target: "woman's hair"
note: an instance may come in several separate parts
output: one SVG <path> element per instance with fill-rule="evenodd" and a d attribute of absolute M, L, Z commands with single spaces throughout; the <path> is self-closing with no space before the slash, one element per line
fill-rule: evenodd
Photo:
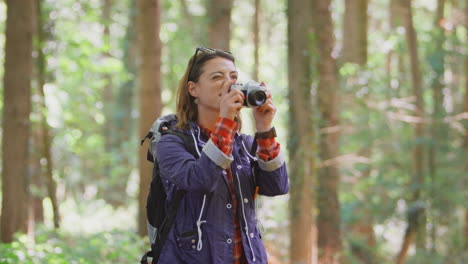
<path fill-rule="evenodd" d="M 188 81 L 198 82 L 201 74 L 203 73 L 203 67 L 209 60 L 220 57 L 227 59 L 235 63 L 235 59 L 229 52 L 213 49 L 200 49 L 189 61 L 186 70 L 178 85 L 176 108 L 178 121 L 177 128 L 184 129 L 189 129 L 189 121 L 197 121 L 198 115 L 198 111 L 197 106 L 194 101 L 195 97 L 191 96 L 188 90 Z M 241 121 L 240 116 L 236 116 L 235 121 L 238 123 L 239 131 L 241 127 Z M 195 63 L 193 66 L 192 64 L 195 59 Z"/>

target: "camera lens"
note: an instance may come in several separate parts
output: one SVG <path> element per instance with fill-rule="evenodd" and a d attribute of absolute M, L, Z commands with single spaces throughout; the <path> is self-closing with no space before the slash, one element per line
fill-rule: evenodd
<path fill-rule="evenodd" d="M 266 101 L 267 97 L 266 98 L 266 94 L 263 90 L 257 89 L 249 91 L 247 98 L 249 106 L 259 106 L 263 105 Z"/>

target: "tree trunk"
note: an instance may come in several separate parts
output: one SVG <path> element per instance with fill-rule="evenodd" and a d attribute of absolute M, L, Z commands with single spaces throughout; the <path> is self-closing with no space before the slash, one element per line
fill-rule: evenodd
<path fill-rule="evenodd" d="M 132 116 L 132 112 L 134 108 L 134 99 L 136 88 L 136 82 L 135 78 L 129 78 L 126 82 L 119 85 L 115 101 L 113 124 L 117 137 L 116 147 L 115 151 L 119 153 L 118 157 L 114 162 L 118 163 L 120 168 L 117 172 L 121 191 L 117 193 L 112 191 L 112 195 L 117 195 L 121 196 L 122 192 L 126 193 L 126 186 L 134 164 L 131 164 L 131 155 L 137 150 L 134 142 L 135 132 L 133 128 L 135 127 L 135 120 Z M 137 26 L 137 0 L 131 0 L 129 3 L 129 23 L 126 30 L 124 57 L 123 61 L 126 72 L 131 76 L 137 76 L 138 44 L 138 33 L 135 29 Z M 128 151 L 130 147 L 133 151 Z M 116 201 L 116 198 L 111 199 Z"/>
<path fill-rule="evenodd" d="M 356 209 L 355 215 L 358 215 L 359 217 L 355 223 L 352 228 L 353 231 L 351 245 L 350 245 L 352 253 L 358 258 L 365 264 L 372 264 L 377 263 L 374 255 L 371 249 L 376 246 L 376 242 L 375 235 L 373 229 L 373 223 L 374 219 L 372 211 L 370 210 L 368 206 L 364 206 Z M 365 157 L 369 159 L 371 158 L 372 150 L 372 143 L 360 151 L 359 156 Z M 360 178 L 364 181 L 368 180 L 370 176 L 372 170 L 370 164 L 362 173 Z M 364 191 L 362 194 L 363 197 L 368 197 L 373 194 Z M 366 126 L 366 130 L 370 130 L 369 116 L 367 116 L 368 120 Z M 369 114 L 371 109 L 366 109 Z M 357 243 L 353 243 L 353 239 L 357 241 Z M 361 201 L 365 204 L 367 201 Z"/>
<path fill-rule="evenodd" d="M 343 58 L 345 62 L 357 63 L 362 66 L 366 64 L 367 60 L 367 10 L 368 0 L 346 0 L 345 5 L 343 42 Z"/>
<path fill-rule="evenodd" d="M 390 9 L 389 7 L 390 13 L 390 24 L 392 28 L 395 28 L 403 25 L 402 16 L 403 9 L 402 7 L 401 0 L 390 0 Z"/>
<path fill-rule="evenodd" d="M 43 50 L 45 39 L 42 9 L 42 2 L 39 0 L 37 2 L 37 40 L 38 46 L 37 50 L 38 54 L 37 63 L 37 69 L 38 73 L 37 76 L 39 96 L 40 96 L 39 113 L 41 121 L 41 132 L 43 148 L 42 149 L 42 156 L 46 162 L 44 175 L 46 180 L 47 193 L 52 203 L 54 227 L 59 229 L 60 225 L 60 218 L 59 207 L 56 192 L 56 184 L 53 178 L 53 162 L 51 152 L 51 138 L 49 126 L 47 122 L 47 113 L 48 113 L 45 99 L 44 86 L 46 82 L 46 59 Z"/>
<path fill-rule="evenodd" d="M 208 43 L 209 47 L 219 49 L 230 51 L 230 38 L 231 34 L 230 27 L 232 3 L 232 0 L 207 0 L 207 6 L 209 22 L 208 23 Z"/>
<path fill-rule="evenodd" d="M 317 93 L 318 103 L 318 108 L 320 113 L 319 126 L 321 132 L 319 139 L 321 164 L 318 175 L 318 208 L 319 212 L 318 217 L 317 224 L 319 232 L 318 237 L 319 259 L 319 263 L 333 264 L 341 262 L 342 248 L 340 225 L 340 212 L 338 196 L 338 188 L 340 180 L 338 163 L 335 161 L 339 154 L 339 131 L 338 88 L 339 90 L 337 63 L 335 58 L 331 55 L 335 44 L 333 26 L 330 8 L 331 0 L 315 0 L 313 8 L 313 18 L 315 33 L 317 40 L 318 66 L 319 81 Z"/>
<path fill-rule="evenodd" d="M 316 247 L 314 235 L 315 229 L 314 209 L 315 205 L 313 191 L 316 177 L 315 160 L 314 132 L 313 113 L 311 93 L 311 61 L 310 38 L 312 28 L 309 1 L 293 0 L 288 2 L 287 12 L 288 18 L 288 69 L 289 91 L 290 135 L 288 144 L 290 165 L 290 198 L 289 202 L 290 212 L 290 256 L 292 264 L 301 263 L 312 263 L 313 257 L 316 253 Z"/>
<path fill-rule="evenodd" d="M 160 116 L 162 107 L 161 94 L 161 75 L 160 71 L 161 63 L 161 44 L 159 36 L 160 28 L 160 14 L 161 12 L 159 0 L 138 0 L 139 12 L 138 20 L 139 34 L 139 48 L 141 64 L 139 70 L 140 79 L 139 86 L 139 134 L 142 138 L 146 135 L 155 119 Z M 140 172 L 139 195 L 138 232 L 141 236 L 147 235 L 146 218 L 146 201 L 150 184 L 152 172 L 152 163 L 146 160 L 147 150 L 146 143 L 139 151 L 139 168 Z"/>
<path fill-rule="evenodd" d="M 33 63 L 32 52 L 35 13 L 34 11 L 35 5 L 33 0 L 7 0 L 7 13 L 6 28 L 4 82 L 2 132 L 2 200 L 1 223 L 1 241 L 5 243 L 12 242 L 14 233 L 18 231 L 26 231 L 27 218 L 26 191 L 25 177 L 27 172 L 27 165 L 28 141 L 30 132 L 31 92 L 32 67 Z"/>
<path fill-rule="evenodd" d="M 386 100 L 390 101 L 394 97 L 400 97 L 402 83 L 405 78 L 405 74 L 406 72 L 405 68 L 404 57 L 401 52 L 390 50 L 387 56 L 387 62 L 388 62 L 386 71 L 388 75 L 389 87 Z M 401 26 L 401 14 L 402 10 L 400 0 L 390 0 L 389 7 L 389 15 L 390 19 L 389 22 L 391 27 L 394 32 L 397 27 Z M 396 71 L 392 74 L 392 70 Z"/>
<path fill-rule="evenodd" d="M 403 11 L 403 20 L 406 33 L 407 45 L 409 51 L 412 79 L 413 95 L 416 99 L 415 106 L 416 106 L 415 115 L 421 119 L 414 123 L 414 139 L 412 155 L 412 184 L 415 188 L 412 199 L 412 203 L 409 207 L 408 212 L 408 224 L 401 250 L 397 259 L 397 263 L 404 263 L 407 255 L 407 250 L 414 239 L 417 239 L 417 244 L 420 249 L 424 248 L 425 234 L 425 224 L 424 207 L 422 193 L 422 187 L 424 183 L 424 149 L 421 140 L 424 135 L 424 126 L 423 122 L 424 114 L 424 108 L 422 94 L 422 84 L 419 64 L 419 60 L 417 46 L 417 39 L 412 20 L 411 0 L 401 0 Z"/>
<path fill-rule="evenodd" d="M 259 30 L 260 22 L 260 12 L 261 0 L 255 0 L 255 12 L 253 22 L 253 31 L 254 53 L 254 58 L 253 73 L 252 75 L 254 80 L 259 81 L 259 60 L 260 38 L 260 28 Z"/>
<path fill-rule="evenodd" d="M 104 168 L 104 176 L 99 179 L 105 181 L 100 190 L 100 195 L 110 204 L 114 207 L 125 206 L 125 199 L 122 199 L 121 193 L 125 193 L 129 174 L 122 170 L 112 170 L 112 168 L 117 167 L 125 169 L 122 157 L 124 152 L 120 152 L 120 134 L 116 132 L 121 124 L 119 124 L 122 120 L 117 120 L 116 109 L 121 106 L 116 104 L 119 102 L 115 99 L 113 79 L 111 72 L 105 72 L 102 77 L 104 81 L 104 86 L 102 92 L 103 110 L 105 118 L 105 122 L 103 128 L 103 132 L 105 143 L 104 153 L 109 157 Z M 112 17 L 111 19 L 113 0 L 103 0 L 102 10 L 103 32 L 103 40 L 106 48 L 102 54 L 104 58 L 112 58 L 111 49 L 111 38 L 110 27 L 112 23 Z"/>
<path fill-rule="evenodd" d="M 465 208 L 465 212 L 464 235 L 464 247 L 465 251 L 468 251 L 468 208 Z M 464 110 L 465 116 L 468 112 L 468 75 L 465 74 L 465 87 L 464 106 Z M 465 119 L 465 126 L 464 144 L 465 156 L 468 155 L 468 120 Z M 465 27 L 467 27 L 468 29 L 468 0 L 466 1 L 465 2 Z M 468 54 L 465 54 L 465 73 L 468 72 Z M 467 189 L 468 187 L 468 178 L 467 180 L 465 176 L 465 189 Z M 468 164 L 465 164 L 465 171 L 468 175 Z"/>
<path fill-rule="evenodd" d="M 445 133 L 444 133 L 446 125 L 442 122 L 445 116 L 445 112 L 443 106 L 443 77 L 445 72 L 444 65 L 444 53 L 443 45 L 445 41 L 445 32 L 441 25 L 441 22 L 444 18 L 445 0 L 437 0 L 437 10 L 434 24 L 434 28 L 432 32 L 433 36 L 433 44 L 431 52 L 429 56 L 432 58 L 430 63 L 433 73 L 432 85 L 433 105 L 433 110 L 430 131 L 433 144 L 428 147 L 428 162 L 429 176 L 431 180 L 431 188 L 429 197 L 434 198 L 437 196 L 436 184 L 437 170 L 437 149 L 447 144 L 444 139 L 449 136 Z M 429 219 L 431 219 L 431 251 L 435 253 L 436 231 L 436 216 L 432 215 Z M 436 208 L 432 208 L 430 212 L 434 211 Z"/>
<path fill-rule="evenodd" d="M 105 148 L 104 150 L 106 154 L 112 153 L 112 150 L 115 149 L 115 136 L 112 119 L 113 119 L 113 103 L 112 78 L 111 74 L 106 72 L 102 77 L 104 81 L 104 86 L 102 92 L 103 109 L 105 118 L 105 124 L 104 122 L 103 132 L 105 144 Z M 112 4 L 112 0 L 103 0 L 102 12 L 103 32 L 103 43 L 106 48 L 102 54 L 104 58 L 111 58 L 110 50 L 111 48 L 110 35 L 111 13 Z M 113 160 L 105 165 L 105 170 L 104 174 L 105 178 L 110 178 L 112 163 L 113 165 Z M 110 200 L 111 204 L 114 204 L 115 201 Z"/>
<path fill-rule="evenodd" d="M 31 136 L 28 167 L 28 184 L 29 188 L 27 190 L 28 219 L 27 232 L 30 239 L 34 239 L 34 236 L 36 223 L 44 223 L 43 207 L 42 204 L 44 196 L 42 190 L 44 186 L 42 179 L 42 170 L 40 162 L 43 151 L 42 150 L 42 138 L 41 132 L 37 125 L 38 124 L 31 124 Z M 37 109 L 33 109 L 33 111 L 37 111 Z"/>

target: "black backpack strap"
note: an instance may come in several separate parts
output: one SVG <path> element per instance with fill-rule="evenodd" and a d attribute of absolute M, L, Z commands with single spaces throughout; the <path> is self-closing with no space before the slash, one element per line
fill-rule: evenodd
<path fill-rule="evenodd" d="M 190 153 L 195 157 L 198 158 L 199 156 L 195 145 L 196 143 L 192 137 L 192 136 L 180 131 L 168 130 L 169 131 L 165 131 L 161 134 L 165 135 L 166 134 L 171 134 L 176 135 L 183 139 L 186 150 Z"/>
<path fill-rule="evenodd" d="M 259 187 L 256 180 L 256 176 L 258 173 L 259 167 L 258 160 L 256 159 L 249 158 L 250 162 L 251 162 L 251 166 L 253 178 L 254 190 L 254 200 L 259 190 Z M 249 152 L 250 156 L 254 157 L 256 156 L 257 146 L 257 141 L 255 136 L 250 147 L 250 151 Z M 245 147 L 248 148 L 250 143 L 247 136 L 242 136 L 242 140 L 244 144 Z"/>
<path fill-rule="evenodd" d="M 170 230 L 173 224 L 182 200 L 185 195 L 186 191 L 182 190 L 178 190 L 174 196 L 173 201 L 172 199 L 171 205 L 166 213 L 166 216 L 158 232 L 157 239 L 154 247 L 152 250 L 153 263 L 157 263 L 168 236 Z"/>
<path fill-rule="evenodd" d="M 149 251 L 143 255 L 140 261 L 140 264 L 148 264 L 148 257 L 151 257 L 152 259 L 153 255 L 153 251 Z M 153 264 L 153 261 L 152 262 Z"/>
<path fill-rule="evenodd" d="M 254 137 L 252 145 L 250 150 L 250 154 L 254 157 L 256 156 L 257 146 L 257 139 L 258 138 Z"/>
<path fill-rule="evenodd" d="M 158 231 L 155 244 L 152 246 L 152 250 L 146 253 L 142 258 L 141 263 L 143 264 L 147 264 L 147 257 L 149 256 L 153 258 L 152 263 L 157 263 L 168 236 L 170 230 L 173 224 L 182 200 L 186 193 L 186 191 L 182 190 L 177 190 L 171 202 L 170 206 L 166 212 L 166 215 Z M 183 132 L 176 131 L 172 130 L 162 131 L 162 135 L 169 134 L 173 134 L 178 136 L 183 139 L 184 145 L 188 152 L 198 159 L 198 153 L 195 145 L 196 143 L 191 136 Z"/>

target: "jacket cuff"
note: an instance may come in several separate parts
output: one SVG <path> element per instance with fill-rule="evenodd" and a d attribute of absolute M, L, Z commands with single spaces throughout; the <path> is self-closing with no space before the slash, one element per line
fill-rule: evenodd
<path fill-rule="evenodd" d="M 204 146 L 202 151 L 217 165 L 223 169 L 227 169 L 233 160 L 233 159 L 232 155 L 228 156 L 221 151 L 213 142 L 211 139 Z"/>
<path fill-rule="evenodd" d="M 284 164 L 285 160 L 285 158 L 282 151 L 280 151 L 278 155 L 273 159 L 269 161 L 265 161 L 259 158 L 257 154 L 257 157 L 259 166 L 262 170 L 271 172 L 279 168 Z"/>

